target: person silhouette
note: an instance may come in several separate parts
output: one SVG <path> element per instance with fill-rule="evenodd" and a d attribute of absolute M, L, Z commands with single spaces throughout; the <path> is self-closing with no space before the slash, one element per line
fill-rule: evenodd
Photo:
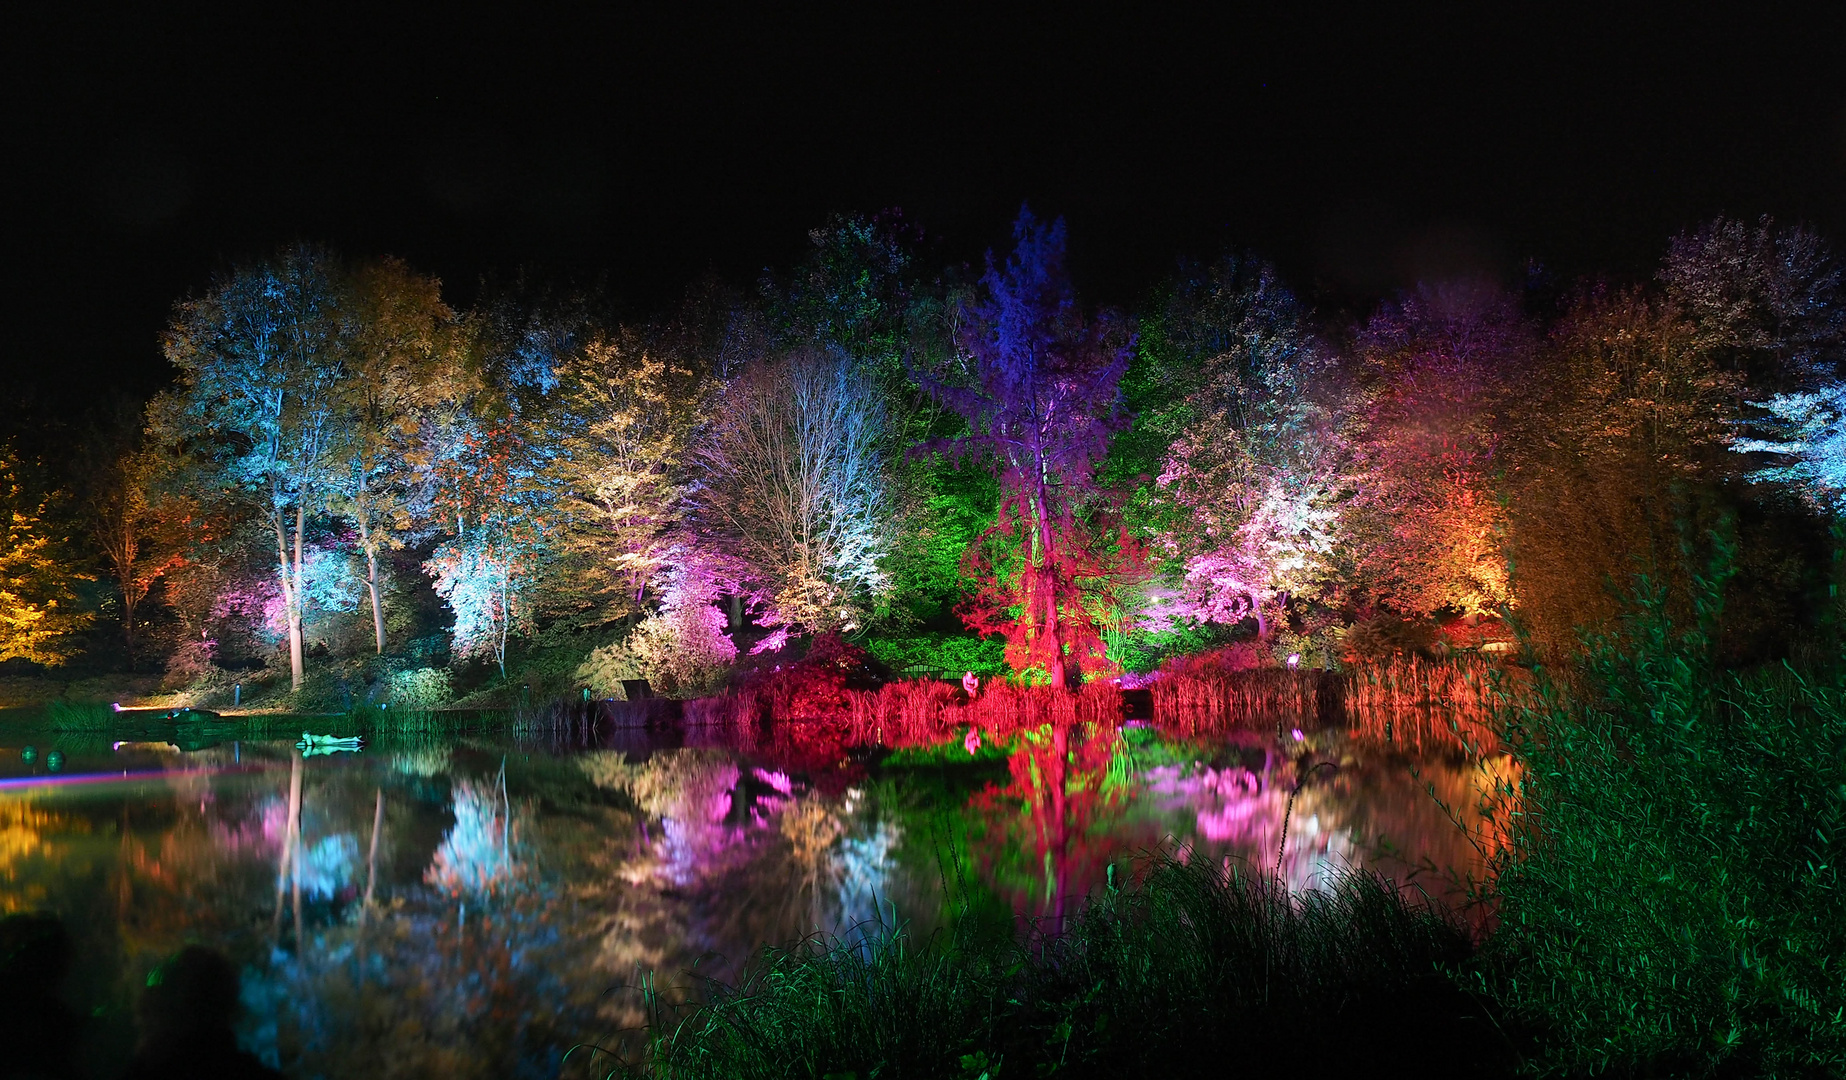
<path fill-rule="evenodd" d="M 255 1080 L 282 1076 L 236 1045 L 234 1026 L 240 1007 L 240 979 L 236 968 L 219 951 L 191 944 L 151 971 L 136 1009 L 141 1037 L 123 1080 L 183 1080 L 218 1078 L 225 1080 Z"/>
<path fill-rule="evenodd" d="M 49 1080 L 79 1075 L 74 1056 L 83 1019 L 59 998 L 59 988 L 70 968 L 72 948 L 69 934 L 56 916 L 46 913 L 20 913 L 0 918 L 0 1047 L 0 1077 L 9 1080 Z"/>

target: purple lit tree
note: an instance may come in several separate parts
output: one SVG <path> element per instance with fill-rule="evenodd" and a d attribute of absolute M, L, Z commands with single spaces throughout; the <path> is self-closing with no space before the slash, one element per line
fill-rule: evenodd
<path fill-rule="evenodd" d="M 1065 228 L 1061 220 L 1046 227 L 1024 209 L 1014 227 L 1016 249 L 1003 266 L 989 259 L 981 300 L 969 306 L 960 344 L 971 365 L 964 378 L 919 376 L 925 390 L 968 422 L 966 435 L 925 444 L 948 454 L 959 465 L 971 459 L 990 466 L 1001 483 L 997 520 L 970 549 L 964 564 L 977 589 L 960 608 L 965 621 L 981 634 L 1004 635 L 1009 664 L 1018 672 L 1043 671 L 1053 687 L 1065 688 L 1072 661 L 1096 670 L 1107 663 L 1097 619 L 1111 611 L 1122 570 L 1138 564 L 1138 550 L 1121 534 L 1111 537 L 1094 527 L 1101 497 L 1094 473 L 1120 423 L 1117 385 L 1130 357 L 1130 339 L 1113 319 L 1085 320 L 1065 268 Z"/>

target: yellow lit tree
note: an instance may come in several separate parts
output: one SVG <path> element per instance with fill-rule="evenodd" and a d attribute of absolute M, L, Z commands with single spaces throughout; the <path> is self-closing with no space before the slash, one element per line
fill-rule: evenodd
<path fill-rule="evenodd" d="M 18 483 L 16 458 L 0 450 L 0 571 L 0 661 L 18 658 L 49 665 L 60 664 L 76 651 L 74 635 L 88 626 L 94 616 L 78 608 L 73 584 L 84 577 L 60 557 L 58 540 L 49 534 L 44 521 L 44 503 L 29 496 Z"/>

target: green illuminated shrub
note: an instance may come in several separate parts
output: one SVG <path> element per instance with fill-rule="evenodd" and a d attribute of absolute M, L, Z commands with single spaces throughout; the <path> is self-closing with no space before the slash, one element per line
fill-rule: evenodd
<path fill-rule="evenodd" d="M 1542 670 L 1536 695 L 1514 707 L 1510 734 L 1521 769 L 1507 792 L 1524 813 L 1510 817 L 1496 882 L 1503 924 L 1492 945 L 1493 966 L 1482 975 L 1508 1009 L 1548 1033 L 1538 1065 L 1554 1073 L 1648 1070 L 1659 1075 L 1837 1076 L 1846 1070 L 1846 895 L 1838 869 L 1846 857 L 1846 689 L 1807 680 L 1788 668 L 1747 677 L 1719 670 L 1711 659 L 1723 579 L 1698 581 L 1697 629 L 1673 626 L 1664 589 L 1642 580 L 1635 608 L 1617 633 L 1589 641 L 1583 664 L 1588 690 L 1569 694 Z"/>
<path fill-rule="evenodd" d="M 390 673 L 385 698 L 393 708 L 412 710 L 432 709 L 448 703 L 454 696 L 450 673 L 445 669 L 424 667 Z"/>

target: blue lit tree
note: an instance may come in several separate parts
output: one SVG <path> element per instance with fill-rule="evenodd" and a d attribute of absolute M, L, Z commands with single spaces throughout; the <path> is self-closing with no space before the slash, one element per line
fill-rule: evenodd
<path fill-rule="evenodd" d="M 967 434 L 926 444 L 960 463 L 975 462 L 991 467 L 1001 484 L 997 521 L 970 550 L 966 565 L 977 587 L 960 611 L 977 632 L 1005 636 L 1009 663 L 1019 672 L 1043 672 L 1053 687 L 1065 688 L 1071 662 L 1097 669 L 1107 663 L 1098 621 L 1109 616 L 1116 589 L 1136 553 L 1123 536 L 1111 537 L 1092 520 L 1100 494 L 1095 472 L 1123 419 L 1117 410 L 1118 384 L 1130 357 L 1131 341 L 1113 319 L 1085 319 L 1065 267 L 1065 229 L 1061 220 L 1046 227 L 1023 209 L 1014 229 L 1016 248 L 1003 265 L 989 259 L 980 299 L 969 306 L 960 342 L 969 367 L 962 375 L 920 375 L 924 389 L 967 422 Z"/>
<path fill-rule="evenodd" d="M 346 338 L 348 311 L 340 269 L 329 254 L 307 247 L 295 247 L 262 264 L 240 270 L 220 280 L 206 295 L 180 305 L 164 342 L 166 356 L 180 371 L 180 387 L 150 406 L 150 422 L 168 445 L 190 448 L 193 461 L 209 475 L 200 479 L 202 488 L 233 487 L 254 498 L 274 544 L 278 577 L 286 613 L 292 682 L 298 688 L 304 676 L 302 635 L 304 560 L 309 519 L 323 510 L 341 465 L 340 400 L 352 372 Z"/>

